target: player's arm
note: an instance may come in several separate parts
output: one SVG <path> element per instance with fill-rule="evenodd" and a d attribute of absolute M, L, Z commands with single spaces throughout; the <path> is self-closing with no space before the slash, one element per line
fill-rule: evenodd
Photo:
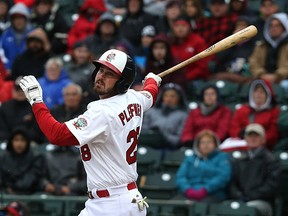
<path fill-rule="evenodd" d="M 34 76 L 25 76 L 20 82 L 20 86 L 24 92 L 27 99 L 30 104 L 31 104 L 33 113 L 34 113 L 36 120 L 40 128 L 47 138 L 49 142 L 53 144 L 62 146 L 73 145 L 79 145 L 78 141 L 68 128 L 65 123 L 60 123 L 51 115 L 49 110 L 43 102 L 42 95 L 42 90 L 40 85 Z"/>
<path fill-rule="evenodd" d="M 158 92 L 158 87 L 160 86 L 162 79 L 158 76 L 155 74 L 150 72 L 150 73 L 147 74 L 144 79 L 143 82 L 144 85 L 143 90 L 148 92 L 152 95 L 153 99 L 153 104 L 155 103 L 157 98 Z"/>

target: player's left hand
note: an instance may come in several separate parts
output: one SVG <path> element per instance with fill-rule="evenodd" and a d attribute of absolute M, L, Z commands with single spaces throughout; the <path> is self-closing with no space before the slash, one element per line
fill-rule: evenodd
<path fill-rule="evenodd" d="M 31 75 L 27 76 L 25 76 L 21 79 L 19 84 L 25 95 L 28 101 L 31 105 L 31 106 L 36 103 L 40 103 L 43 102 L 42 89 L 39 83 L 35 77 Z"/>

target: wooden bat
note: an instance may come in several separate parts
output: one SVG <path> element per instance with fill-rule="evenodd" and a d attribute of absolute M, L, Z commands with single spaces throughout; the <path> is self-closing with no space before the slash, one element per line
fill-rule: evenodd
<path fill-rule="evenodd" d="M 192 57 L 168 69 L 158 74 L 161 78 L 186 66 L 194 62 L 209 56 L 227 49 L 252 37 L 256 35 L 257 33 L 257 28 L 253 25 L 251 25 L 229 36 L 214 44 L 208 48 Z"/>

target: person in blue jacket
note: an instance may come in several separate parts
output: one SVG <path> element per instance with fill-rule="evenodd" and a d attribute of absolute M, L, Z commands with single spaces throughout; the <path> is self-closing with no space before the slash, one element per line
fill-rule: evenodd
<path fill-rule="evenodd" d="M 51 109 L 57 105 L 61 105 L 65 102 L 64 101 L 62 93 L 63 89 L 68 85 L 73 83 L 71 79 L 70 80 L 68 76 L 66 70 L 63 69 L 63 63 L 61 59 L 57 57 L 52 57 L 46 62 L 44 76 L 40 77 L 38 80 L 43 90 L 43 99 L 49 109 Z"/>
<path fill-rule="evenodd" d="M 12 6 L 9 12 L 9 20 L 11 24 L 2 34 L 0 40 L 0 55 L 3 62 L 7 71 L 10 72 L 12 68 L 13 63 L 15 59 L 19 54 L 23 53 L 26 48 L 26 40 L 27 36 L 33 29 L 33 28 L 30 22 L 29 15 L 30 17 L 29 9 L 22 3 L 18 3 Z"/>
<path fill-rule="evenodd" d="M 176 179 L 176 184 L 181 193 L 188 199 L 197 201 L 206 202 L 218 202 L 224 200 L 226 197 L 226 188 L 231 178 L 231 166 L 228 155 L 225 153 L 220 151 L 218 147 L 219 145 L 219 140 L 216 134 L 210 130 L 205 129 L 198 134 L 194 142 L 193 149 L 193 154 L 186 157 L 183 161 L 177 172 Z"/>

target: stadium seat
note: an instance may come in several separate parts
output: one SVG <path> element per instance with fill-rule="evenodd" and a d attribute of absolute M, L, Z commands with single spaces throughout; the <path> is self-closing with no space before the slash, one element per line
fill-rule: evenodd
<path fill-rule="evenodd" d="M 193 150 L 190 148 L 182 147 L 182 148 L 175 150 L 168 150 L 164 152 L 163 160 L 161 161 L 160 168 L 163 171 L 175 172 L 176 173 L 178 169 L 185 157 L 186 156 L 191 155 L 193 154 Z"/>
<path fill-rule="evenodd" d="M 154 149 L 150 147 L 146 146 L 138 146 L 137 153 L 137 171 L 140 176 L 150 174 L 155 172 L 159 166 L 160 165 L 160 161 L 162 157 L 162 151 L 157 149 Z"/>
<path fill-rule="evenodd" d="M 210 204 L 209 207 L 209 216 L 257 216 L 257 213 L 255 208 L 247 206 L 245 203 L 236 201 L 224 201 L 223 203 L 215 204 Z"/>
<path fill-rule="evenodd" d="M 170 199 L 175 196 L 177 192 L 177 188 L 175 182 L 175 180 L 176 174 L 171 172 L 156 172 L 158 173 L 150 174 L 141 177 L 139 185 L 139 190 L 142 192 L 143 196 L 147 196 L 150 199 Z"/>
<path fill-rule="evenodd" d="M 239 101 L 238 92 L 240 87 L 239 84 L 224 80 L 211 80 L 209 81 L 198 81 L 194 83 L 189 83 L 188 86 L 188 100 L 196 101 L 196 102 L 200 100 L 201 99 L 201 95 L 202 89 L 206 86 L 210 84 L 213 84 L 217 86 L 219 90 L 221 98 L 224 104 L 228 104 L 232 103 L 237 102 Z"/>

